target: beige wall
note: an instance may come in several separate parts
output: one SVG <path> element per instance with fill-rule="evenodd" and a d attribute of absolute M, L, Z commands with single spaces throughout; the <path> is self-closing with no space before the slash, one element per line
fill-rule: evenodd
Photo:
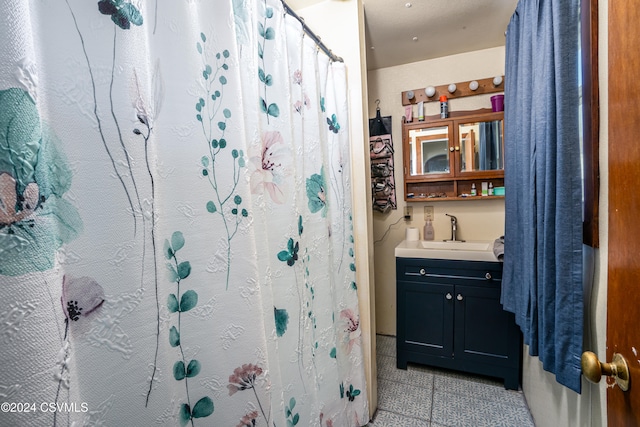
<path fill-rule="evenodd" d="M 374 278 L 373 266 L 372 217 L 370 206 L 371 194 L 370 183 L 370 168 L 368 158 L 368 136 L 365 135 L 367 119 L 365 112 L 367 104 L 367 95 L 366 62 L 364 46 L 364 12 L 361 0 L 348 0 L 344 1 L 325 1 L 297 10 L 297 14 L 304 18 L 306 23 L 336 55 L 343 58 L 348 71 L 350 122 L 350 133 L 352 145 L 352 162 L 353 214 L 355 243 L 356 275 L 360 305 L 360 322 L 362 331 L 370 417 L 377 407 L 377 375 L 375 355 L 375 336 L 376 332 Z"/>
<path fill-rule="evenodd" d="M 369 71 L 368 80 L 369 118 L 376 117 L 376 99 L 380 100 L 380 111 L 382 116 L 392 116 L 393 121 L 392 134 L 395 152 L 394 159 L 397 203 L 398 209 L 385 214 L 374 212 L 373 217 L 375 277 L 375 305 L 377 333 L 396 336 L 395 248 L 404 238 L 406 227 L 424 227 L 424 205 L 434 206 L 434 218 L 435 240 L 450 238 L 450 220 L 444 213 L 455 215 L 459 220 L 459 237 L 466 240 L 492 240 L 504 234 L 504 202 L 500 200 L 480 200 L 424 203 L 404 201 L 403 175 L 402 118 L 404 111 L 401 101 L 401 91 L 491 77 L 504 74 L 504 46 L 480 51 Z M 471 110 L 481 108 L 490 108 L 490 94 L 449 100 L 450 111 Z M 439 102 L 426 103 L 425 115 L 439 114 Z M 413 208 L 412 221 L 402 220 L 405 205 Z M 414 117 L 418 108 L 414 107 Z M 391 230 L 385 234 L 391 225 Z"/>

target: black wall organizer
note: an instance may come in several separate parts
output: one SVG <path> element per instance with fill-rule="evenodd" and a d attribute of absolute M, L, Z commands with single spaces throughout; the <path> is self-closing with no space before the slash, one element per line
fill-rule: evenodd
<path fill-rule="evenodd" d="M 393 144 L 391 132 L 387 130 L 392 128 L 392 116 L 380 117 L 380 110 L 378 105 L 376 114 L 376 118 L 369 120 L 371 172 L 371 178 L 373 205 L 374 209 L 383 213 L 393 209 L 397 209 L 394 173 Z"/>

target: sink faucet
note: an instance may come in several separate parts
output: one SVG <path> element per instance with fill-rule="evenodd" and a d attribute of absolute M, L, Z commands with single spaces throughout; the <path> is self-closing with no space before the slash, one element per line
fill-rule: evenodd
<path fill-rule="evenodd" d="M 451 219 L 451 239 L 447 241 L 454 242 L 464 242 L 464 240 L 457 240 L 456 236 L 457 226 L 457 219 L 454 215 L 445 214 L 445 215 L 450 217 Z"/>

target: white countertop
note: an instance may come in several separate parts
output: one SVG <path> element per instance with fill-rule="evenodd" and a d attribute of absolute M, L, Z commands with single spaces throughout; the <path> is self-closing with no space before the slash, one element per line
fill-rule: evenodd
<path fill-rule="evenodd" d="M 454 242 L 450 243 L 445 243 L 441 241 L 410 241 L 404 240 L 395 247 L 395 256 L 402 258 L 423 258 L 442 259 L 497 262 L 498 260 L 493 251 L 493 241 L 487 241 L 477 240 L 464 242 L 460 244 Z M 480 250 L 465 248 L 465 246 L 485 246 L 482 244 L 486 244 L 486 249 Z M 424 248 L 423 242 L 428 245 L 433 243 L 433 246 L 443 246 L 439 248 Z M 470 243 L 466 245 L 464 243 Z"/>

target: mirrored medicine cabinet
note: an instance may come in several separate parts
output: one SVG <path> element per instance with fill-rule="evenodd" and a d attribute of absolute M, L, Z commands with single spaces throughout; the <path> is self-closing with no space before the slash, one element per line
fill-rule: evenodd
<path fill-rule="evenodd" d="M 426 117 L 424 121 L 418 121 L 403 123 L 403 136 L 405 197 L 405 201 L 466 200 L 474 200 L 492 198 L 503 198 L 503 196 L 482 196 L 482 182 L 490 183 L 496 188 L 504 185 L 504 146 L 503 141 L 504 127 L 503 112 L 493 112 L 490 108 L 472 111 L 460 112 L 452 112 L 450 118 L 442 119 L 438 116 Z M 472 196 L 472 184 L 475 184 L 477 196 Z"/>

